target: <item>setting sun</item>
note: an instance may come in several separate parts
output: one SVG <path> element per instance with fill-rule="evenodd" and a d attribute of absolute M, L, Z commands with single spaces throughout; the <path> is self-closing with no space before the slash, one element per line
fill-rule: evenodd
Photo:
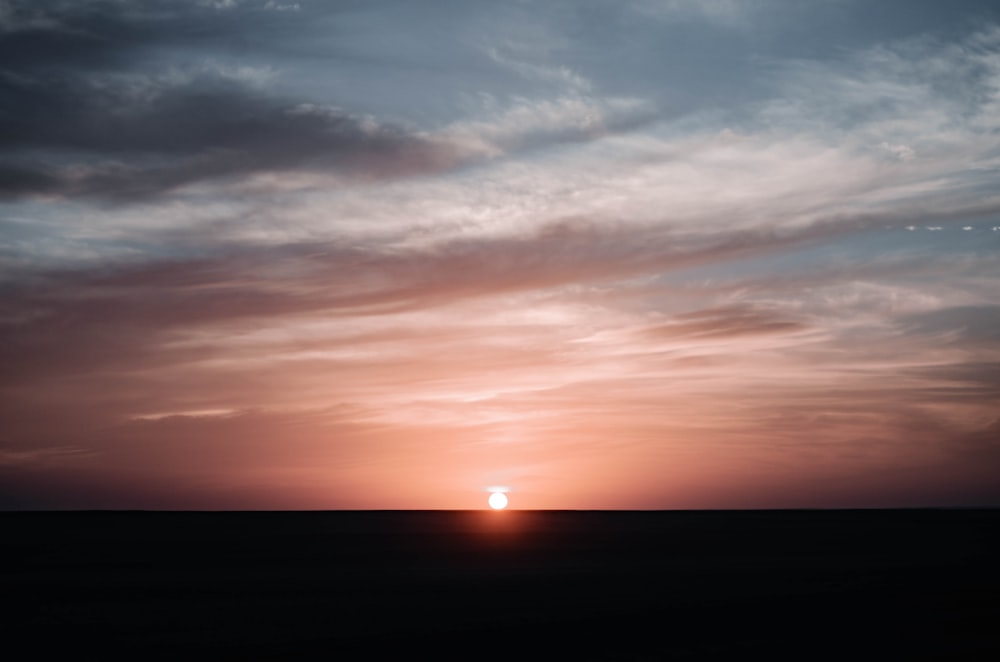
<path fill-rule="evenodd" d="M 491 508 L 495 510 L 503 510 L 508 504 L 508 499 L 504 493 L 500 492 L 493 492 L 490 496 L 488 501 Z"/>

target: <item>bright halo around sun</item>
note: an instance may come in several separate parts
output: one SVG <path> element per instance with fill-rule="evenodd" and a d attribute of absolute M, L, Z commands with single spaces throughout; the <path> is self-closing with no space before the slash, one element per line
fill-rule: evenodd
<path fill-rule="evenodd" d="M 490 507 L 495 510 L 501 510 L 507 507 L 508 503 L 508 498 L 503 492 L 494 492 L 490 494 L 488 501 Z"/>

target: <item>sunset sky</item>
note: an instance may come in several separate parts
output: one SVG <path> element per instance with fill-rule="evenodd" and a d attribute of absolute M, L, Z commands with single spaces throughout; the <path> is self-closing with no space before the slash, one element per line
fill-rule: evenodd
<path fill-rule="evenodd" d="M 1000 506 L 1000 7 L 993 1 L 741 0 L 313 2 L 307 0 L 95 1 L 0 1 L 0 508 L 339 509 L 484 508 L 489 486 L 507 487 L 511 508 L 619 509 L 938 506 Z"/>

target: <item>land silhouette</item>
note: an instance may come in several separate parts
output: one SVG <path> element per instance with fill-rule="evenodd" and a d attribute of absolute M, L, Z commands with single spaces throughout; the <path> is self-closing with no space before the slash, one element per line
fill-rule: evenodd
<path fill-rule="evenodd" d="M 945 660 L 1000 659 L 1000 510 L 829 510 L 823 511 L 547 511 L 155 512 L 2 512 L 0 595 L 6 609 L 5 637 L 8 650 L 23 644 L 37 656 L 69 647 L 77 658 L 95 659 L 124 654 L 143 659 L 275 660 L 286 659 L 364 659 L 426 655 L 436 659 L 497 660 L 554 659 L 595 660 L 649 659 L 730 660 L 743 658 Z"/>

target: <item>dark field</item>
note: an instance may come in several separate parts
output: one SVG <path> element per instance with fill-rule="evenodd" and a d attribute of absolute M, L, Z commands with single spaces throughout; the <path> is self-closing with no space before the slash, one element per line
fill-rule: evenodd
<path fill-rule="evenodd" d="M 2 624 L 4 649 L 28 641 L 32 654 L 5 659 L 31 659 L 48 650 L 71 648 L 73 659 L 102 659 L 117 652 L 143 659 L 362 659 L 430 656 L 434 659 L 711 660 L 763 659 L 1000 660 L 1000 510 L 909 510 L 905 511 L 743 511 L 725 512 L 447 511 L 204 513 L 136 512 L 0 513 L 0 598 L 7 613 Z"/>

